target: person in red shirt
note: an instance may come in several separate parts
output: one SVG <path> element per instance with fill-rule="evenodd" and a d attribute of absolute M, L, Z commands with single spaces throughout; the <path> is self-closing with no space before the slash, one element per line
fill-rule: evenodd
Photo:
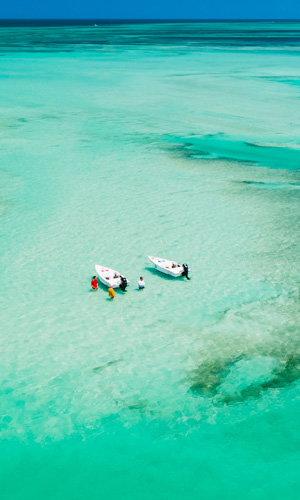
<path fill-rule="evenodd" d="M 91 285 L 93 290 L 97 290 L 98 288 L 98 281 L 96 276 L 93 276 L 92 280 L 91 281 Z"/>

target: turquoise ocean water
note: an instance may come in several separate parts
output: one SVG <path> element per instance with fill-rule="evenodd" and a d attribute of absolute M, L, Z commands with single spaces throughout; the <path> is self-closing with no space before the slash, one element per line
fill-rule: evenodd
<path fill-rule="evenodd" d="M 300 400 L 299 395 L 300 363 L 299 313 L 300 23 L 227 23 L 99 24 L 86 22 L 83 26 L 0 25 L 0 105 L 2 289 L 0 388 L 0 482 L 2 500 L 79 499 L 287 499 L 299 499 Z M 91 293 L 90 282 L 95 263 L 107 265 L 125 274 L 132 281 L 127 293 L 110 302 L 104 287 Z M 148 253 L 189 263 L 192 281 L 174 280 L 155 273 L 147 259 Z M 140 275 L 146 280 L 146 290 L 139 292 L 136 285 Z"/>

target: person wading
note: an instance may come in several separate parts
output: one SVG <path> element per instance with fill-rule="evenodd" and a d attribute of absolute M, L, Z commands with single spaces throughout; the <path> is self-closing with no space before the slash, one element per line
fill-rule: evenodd
<path fill-rule="evenodd" d="M 145 282 L 143 278 L 144 277 L 140 277 L 140 281 L 139 279 L 138 284 L 139 289 L 144 289 L 145 287 Z"/>
<path fill-rule="evenodd" d="M 96 276 L 93 276 L 92 280 L 91 281 L 91 285 L 93 290 L 98 290 L 98 280 Z"/>

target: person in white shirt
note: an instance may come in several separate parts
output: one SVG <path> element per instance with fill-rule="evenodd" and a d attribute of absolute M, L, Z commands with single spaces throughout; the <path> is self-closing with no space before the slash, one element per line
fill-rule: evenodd
<path fill-rule="evenodd" d="M 140 281 L 139 279 L 138 285 L 139 289 L 144 289 L 145 287 L 145 283 L 142 276 L 141 278 L 140 276 Z"/>

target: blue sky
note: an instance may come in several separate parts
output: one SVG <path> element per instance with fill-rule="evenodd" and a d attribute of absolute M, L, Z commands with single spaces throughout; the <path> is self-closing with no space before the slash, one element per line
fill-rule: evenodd
<path fill-rule="evenodd" d="M 0 0 L 0 18 L 28 18 L 57 18 L 132 19 L 234 19 L 300 19 L 300 0 L 167 0 L 79 0 Z"/>

